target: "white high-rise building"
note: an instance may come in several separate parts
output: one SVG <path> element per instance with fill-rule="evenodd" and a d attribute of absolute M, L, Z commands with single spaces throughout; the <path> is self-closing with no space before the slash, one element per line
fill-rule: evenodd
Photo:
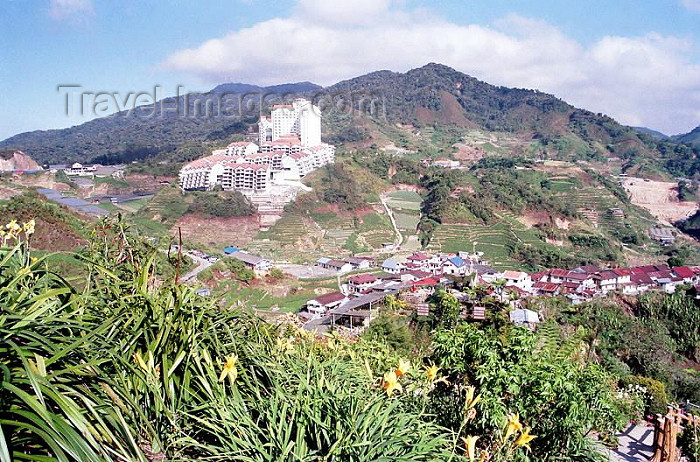
<path fill-rule="evenodd" d="M 262 145 L 265 143 L 272 141 L 272 122 L 270 118 L 263 116 L 261 116 L 258 126 L 259 130 L 259 144 Z"/>
<path fill-rule="evenodd" d="M 296 99 L 289 105 L 274 105 L 271 114 L 271 141 L 276 141 L 286 135 L 294 134 L 300 137 L 302 147 L 309 147 L 321 144 L 321 124 L 320 109 L 309 101 L 304 99 Z M 261 117 L 260 130 L 260 140 L 268 127 L 268 122 Z"/>

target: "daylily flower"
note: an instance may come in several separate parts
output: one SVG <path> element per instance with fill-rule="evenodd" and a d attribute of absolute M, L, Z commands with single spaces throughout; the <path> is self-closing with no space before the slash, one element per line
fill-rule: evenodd
<path fill-rule="evenodd" d="M 468 387 L 467 388 L 467 393 L 465 401 L 465 410 L 467 410 L 472 408 L 480 401 L 481 397 L 480 395 L 479 395 L 475 397 L 474 395 L 476 390 L 474 386 L 470 386 Z"/>
<path fill-rule="evenodd" d="M 399 365 L 395 371 L 398 378 L 405 374 L 410 370 L 410 361 L 401 359 L 399 361 Z"/>
<path fill-rule="evenodd" d="M 426 367 L 426 375 L 429 381 L 432 381 L 436 379 L 439 369 L 440 368 L 435 365 L 433 365 L 429 367 Z"/>
<path fill-rule="evenodd" d="M 506 432 L 505 439 L 506 440 L 513 434 L 522 430 L 522 425 L 519 421 L 519 414 L 508 414 L 507 416 L 508 420 L 508 424 Z"/>
<path fill-rule="evenodd" d="M 140 352 L 136 352 L 133 357 L 138 366 L 147 371 L 148 367 L 141 355 Z"/>
<path fill-rule="evenodd" d="M 516 440 L 515 443 L 516 446 L 520 446 L 524 447 L 528 450 L 530 450 L 530 448 L 529 443 L 536 437 L 535 435 L 531 435 L 529 434 L 530 430 L 529 426 L 528 428 L 526 428 Z"/>
<path fill-rule="evenodd" d="M 226 361 L 219 378 L 219 382 L 224 381 L 226 377 L 228 377 L 232 385 L 235 381 L 238 373 L 236 365 L 237 365 L 238 359 L 237 355 L 234 354 L 227 357 Z"/>
<path fill-rule="evenodd" d="M 391 371 L 386 373 L 383 378 L 382 385 L 386 391 L 388 396 L 391 396 L 394 390 L 402 391 L 402 386 L 398 382 L 398 378 L 395 372 Z"/>
<path fill-rule="evenodd" d="M 30 235 L 34 233 L 35 231 L 35 221 L 36 220 L 32 219 L 28 222 L 24 224 L 23 229 L 26 235 Z"/>
<path fill-rule="evenodd" d="M 476 441 L 480 438 L 477 436 L 469 436 L 461 438 L 465 445 L 466 452 L 470 462 L 475 459 L 475 447 Z"/>
<path fill-rule="evenodd" d="M 6 225 L 6 229 L 7 229 L 14 233 L 15 232 L 19 231 L 22 229 L 19 225 L 15 219 L 14 219 L 7 223 Z"/>
<path fill-rule="evenodd" d="M 290 352 L 294 350 L 294 346 L 292 340 L 288 338 L 284 340 L 280 339 L 277 340 L 277 344 L 278 348 L 284 352 Z"/>

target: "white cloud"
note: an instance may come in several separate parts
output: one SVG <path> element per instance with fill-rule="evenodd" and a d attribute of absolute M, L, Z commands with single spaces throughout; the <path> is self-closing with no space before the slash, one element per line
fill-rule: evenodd
<path fill-rule="evenodd" d="M 373 19 L 388 11 L 392 1 L 390 0 L 335 0 L 331 1 L 325 0 L 299 0 L 297 6 L 297 12 L 298 14 L 314 21 L 318 21 L 328 24 L 365 24 Z"/>
<path fill-rule="evenodd" d="M 180 50 L 168 57 L 164 64 L 168 68 L 198 76 L 210 83 L 237 81 L 264 84 L 309 80 L 325 85 L 380 69 L 403 71 L 432 62 L 440 62 L 493 84 L 540 89 L 552 93 L 577 106 L 608 114 L 627 124 L 644 125 L 670 133 L 686 131 L 700 124 L 700 66 L 688 59 L 693 44 L 685 40 L 654 34 L 638 37 L 603 37 L 588 47 L 569 37 L 559 28 L 540 20 L 510 15 L 490 26 L 457 24 L 433 15 L 430 11 L 406 10 L 388 0 L 378 1 L 364 0 L 353 2 L 342 0 L 337 3 L 318 0 L 300 0 L 291 17 L 271 19 L 205 42 L 196 48 Z"/>
<path fill-rule="evenodd" d="M 699 12 L 700 12 L 700 0 L 682 0 L 682 3 L 684 7 L 692 11 Z"/>
<path fill-rule="evenodd" d="M 94 15 L 94 10 L 92 0 L 49 0 L 49 16 L 56 21 L 64 21 L 79 22 L 91 17 Z"/>

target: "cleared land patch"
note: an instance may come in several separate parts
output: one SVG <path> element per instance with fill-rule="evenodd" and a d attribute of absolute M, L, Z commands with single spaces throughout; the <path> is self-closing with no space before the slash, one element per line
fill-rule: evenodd
<path fill-rule="evenodd" d="M 677 183 L 672 182 L 650 181 L 639 178 L 628 178 L 623 181 L 623 186 L 628 192 L 633 203 L 647 210 L 660 221 L 667 224 L 670 224 L 691 215 L 698 209 L 698 205 L 694 202 L 682 202 L 678 201 Z"/>

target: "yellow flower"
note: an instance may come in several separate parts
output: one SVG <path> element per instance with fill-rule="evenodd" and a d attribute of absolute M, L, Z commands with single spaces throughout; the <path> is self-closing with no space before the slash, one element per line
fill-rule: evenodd
<path fill-rule="evenodd" d="M 14 232 L 13 233 L 21 230 L 21 228 L 17 222 L 17 221 L 13 219 L 7 225 L 6 223 L 6 228 L 12 232 Z"/>
<path fill-rule="evenodd" d="M 386 373 L 383 378 L 382 386 L 386 391 L 388 396 L 391 396 L 394 390 L 402 391 L 402 386 L 398 382 L 398 378 L 395 372 L 391 371 Z"/>
<path fill-rule="evenodd" d="M 134 359 L 137 364 L 140 367 L 144 370 L 148 371 L 148 367 L 141 355 L 140 352 L 138 352 L 134 354 Z"/>
<path fill-rule="evenodd" d="M 535 435 L 531 435 L 529 434 L 530 430 L 529 426 L 528 428 L 526 428 L 516 440 L 515 443 L 516 446 L 520 446 L 524 447 L 528 450 L 530 450 L 530 448 L 529 443 L 536 437 Z"/>
<path fill-rule="evenodd" d="M 34 233 L 35 231 L 35 221 L 36 220 L 32 219 L 28 222 L 24 223 L 23 229 L 26 235 L 30 235 Z"/>
<path fill-rule="evenodd" d="M 433 365 L 429 367 L 426 367 L 426 375 L 429 381 L 432 381 L 436 379 L 439 369 L 440 368 L 435 365 Z"/>
<path fill-rule="evenodd" d="M 465 445 L 466 452 L 470 462 L 475 459 L 475 447 L 476 441 L 480 438 L 477 436 L 468 436 L 465 438 L 463 437 L 461 438 Z"/>
<path fill-rule="evenodd" d="M 522 430 L 522 425 L 519 421 L 519 414 L 508 414 L 507 416 L 508 420 L 508 424 L 506 432 L 505 439 L 506 441 L 512 435 Z"/>
<path fill-rule="evenodd" d="M 219 378 L 219 382 L 223 382 L 227 376 L 231 383 L 235 382 L 238 373 L 236 365 L 237 365 L 238 359 L 237 355 L 234 354 L 227 357 L 226 361 Z"/>
<path fill-rule="evenodd" d="M 472 408 L 480 401 L 481 397 L 480 395 L 476 396 L 477 397 L 474 396 L 475 392 L 475 388 L 474 386 L 471 386 L 467 387 L 467 393 L 465 403 L 465 411 L 468 410 Z"/>
<path fill-rule="evenodd" d="M 294 348 L 293 341 L 288 338 L 284 340 L 280 339 L 277 339 L 277 344 L 278 348 L 284 352 L 290 352 L 294 350 Z"/>
<path fill-rule="evenodd" d="M 401 359 L 399 361 L 399 365 L 395 371 L 398 378 L 405 374 L 410 370 L 410 361 Z"/>

